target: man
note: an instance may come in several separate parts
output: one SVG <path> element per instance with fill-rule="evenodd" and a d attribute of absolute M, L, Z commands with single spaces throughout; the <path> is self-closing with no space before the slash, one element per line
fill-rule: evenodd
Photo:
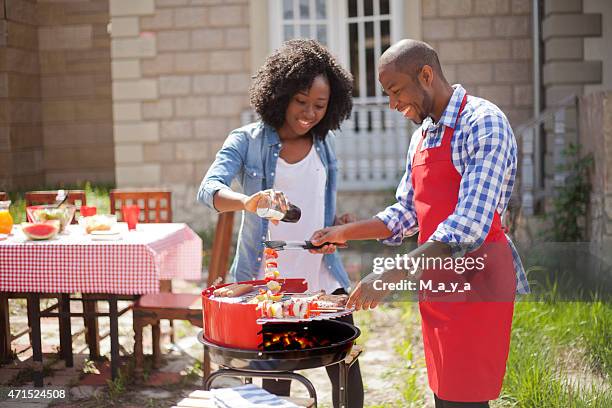
<path fill-rule="evenodd" d="M 380 239 L 387 244 L 400 244 L 403 238 L 419 232 L 419 247 L 408 255 L 411 260 L 451 260 L 451 268 L 437 266 L 423 268 L 421 279 L 434 280 L 434 286 L 420 287 L 419 298 L 425 354 L 430 388 L 434 393 L 436 408 L 459 407 L 488 407 L 488 401 L 499 397 L 508 354 L 515 293 L 528 293 L 526 277 L 516 250 L 503 231 L 501 221 L 512 191 L 516 173 L 517 157 L 516 141 L 505 115 L 491 102 L 468 95 L 461 85 L 450 86 L 444 76 L 436 52 L 427 44 L 413 40 L 402 40 L 391 47 L 382 55 L 378 66 L 380 83 L 389 97 L 389 106 L 420 126 L 411 139 L 405 173 L 396 191 L 397 202 L 370 219 L 316 231 L 311 240 L 316 244 L 327 242 L 342 243 L 348 240 Z M 358 309 L 374 308 L 389 291 L 380 290 L 380 283 L 398 282 L 407 276 L 403 270 L 393 269 L 382 273 L 373 273 L 365 277 L 351 294 L 348 304 Z M 436 285 L 462 283 L 465 290 L 449 295 Z M 457 266 L 469 260 L 482 263 L 466 272 Z"/>

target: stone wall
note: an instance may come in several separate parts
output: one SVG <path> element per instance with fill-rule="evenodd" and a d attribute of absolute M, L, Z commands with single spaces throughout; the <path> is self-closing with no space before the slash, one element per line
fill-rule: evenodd
<path fill-rule="evenodd" d="M 422 0 L 422 14 L 423 40 L 431 45 L 438 51 L 445 75 L 450 83 L 461 83 L 470 94 L 485 98 L 496 104 L 505 112 L 513 126 L 517 126 L 532 116 L 533 103 L 531 1 L 527 0 Z"/>
<path fill-rule="evenodd" d="M 46 173 L 46 183 L 53 186 L 88 181 L 96 183 L 114 183 L 114 157 L 112 127 L 111 69 L 110 60 L 110 37 L 106 29 L 110 18 L 108 0 L 86 0 L 76 1 L 38 0 L 40 74 L 44 144 L 44 161 Z"/>
<path fill-rule="evenodd" d="M 247 91 L 250 83 L 249 28 L 249 5 L 247 0 L 156 0 L 111 0 L 114 131 L 117 186 L 122 187 L 163 187 L 172 189 L 175 220 L 188 221 L 196 230 L 210 226 L 214 218 L 211 212 L 195 202 L 196 191 L 204 174 L 230 130 L 240 126 L 240 113 L 248 107 Z"/>
<path fill-rule="evenodd" d="M 569 94 L 582 95 L 585 84 L 595 84 L 601 82 L 601 60 L 586 60 L 584 56 L 584 40 L 588 37 L 600 37 L 602 32 L 601 13 L 584 13 L 582 0 L 565 0 L 561 1 L 547 0 L 544 3 L 544 10 L 542 18 L 542 39 L 544 43 L 543 82 L 545 89 L 545 102 L 547 106 L 552 106 Z"/>
<path fill-rule="evenodd" d="M 587 225 L 587 240 L 591 241 L 593 252 L 605 258 L 612 264 L 612 135 L 612 91 L 594 93 L 583 97 L 580 101 L 580 141 L 583 154 L 592 153 L 595 164 L 592 175 L 592 186 L 591 201 Z"/>
<path fill-rule="evenodd" d="M 40 93 L 36 7 L 36 0 L 12 0 L 10 1 L 0 1 L 0 190 L 11 190 L 44 183 Z"/>

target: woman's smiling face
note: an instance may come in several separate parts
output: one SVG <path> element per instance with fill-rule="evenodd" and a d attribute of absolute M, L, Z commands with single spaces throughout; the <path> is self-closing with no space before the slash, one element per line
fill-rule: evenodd
<path fill-rule="evenodd" d="M 322 75 L 315 77 L 310 88 L 296 93 L 292 97 L 288 104 L 285 114 L 285 121 L 281 129 L 283 136 L 298 137 L 305 135 L 322 120 L 326 113 L 330 96 L 330 87 L 327 78 Z"/>

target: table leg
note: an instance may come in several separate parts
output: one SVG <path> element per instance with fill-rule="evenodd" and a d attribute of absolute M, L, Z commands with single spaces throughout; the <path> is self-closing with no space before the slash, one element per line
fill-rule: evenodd
<path fill-rule="evenodd" d="M 82 300 L 84 315 L 84 323 L 86 330 L 86 340 L 89 350 L 89 360 L 100 360 L 100 350 L 99 341 L 100 343 L 98 321 L 96 314 L 97 314 L 97 301 L 89 299 L 91 296 L 87 294 L 82 294 Z"/>
<path fill-rule="evenodd" d="M 111 367 L 112 379 L 114 380 L 118 377 L 118 373 L 120 361 L 119 360 L 118 317 L 117 295 L 109 295 L 108 301 L 109 303 L 110 334 L 111 350 Z"/>
<path fill-rule="evenodd" d="M 33 353 L 34 370 L 33 377 L 35 387 L 43 387 L 43 361 L 41 339 L 40 314 L 40 295 L 37 293 L 29 293 L 27 302 L 28 314 L 31 318 L 31 342 Z"/>
<path fill-rule="evenodd" d="M 60 347 L 61 357 L 65 362 L 65 367 L 73 367 L 72 338 L 70 312 L 70 294 L 60 294 L 59 301 L 59 315 L 60 337 Z"/>
<path fill-rule="evenodd" d="M 10 324 L 9 316 L 8 297 L 6 294 L 0 294 L 0 360 L 0 364 L 12 360 L 11 339 Z"/>

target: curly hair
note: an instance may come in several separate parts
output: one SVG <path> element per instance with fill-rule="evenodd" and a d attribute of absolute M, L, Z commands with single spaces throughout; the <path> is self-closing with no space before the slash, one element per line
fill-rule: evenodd
<path fill-rule="evenodd" d="M 284 42 L 281 47 L 269 56 L 253 78 L 249 92 L 251 105 L 260 116 L 264 122 L 278 130 L 284 123 L 286 110 L 291 99 L 296 93 L 309 89 L 317 76 L 322 75 L 327 78 L 330 88 L 330 97 L 325 115 L 322 119 L 312 130 L 315 136 L 324 139 L 328 132 L 339 128 L 342 121 L 349 117 L 352 107 L 352 99 L 353 79 L 351 74 L 339 65 L 329 51 L 316 41 L 308 39 L 295 39 Z"/>

